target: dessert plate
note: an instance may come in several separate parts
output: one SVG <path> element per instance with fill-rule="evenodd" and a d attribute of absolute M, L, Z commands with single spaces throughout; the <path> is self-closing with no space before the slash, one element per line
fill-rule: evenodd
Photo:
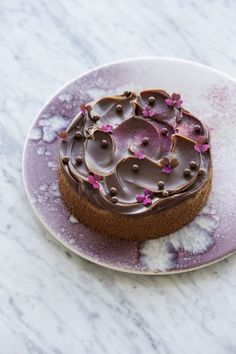
<path fill-rule="evenodd" d="M 78 77 L 58 91 L 44 106 L 35 119 L 27 137 L 23 157 L 23 175 L 26 192 L 32 207 L 39 219 L 51 234 L 66 247 L 80 256 L 100 265 L 120 271 L 142 274 L 168 274 L 193 270 L 216 262 L 236 252 L 236 210 L 235 206 L 236 194 L 236 161 L 235 157 L 236 145 L 236 81 L 224 74 L 206 66 L 192 62 L 171 58 L 146 57 L 126 60 L 105 65 L 94 69 Z M 119 240 L 114 240 L 93 231 L 81 224 L 69 213 L 60 196 L 57 183 L 58 155 L 59 141 L 56 134 L 66 128 L 78 112 L 80 104 L 110 94 L 121 93 L 125 90 L 140 90 L 146 88 L 160 88 L 170 92 L 179 92 L 184 100 L 184 107 L 196 115 L 207 124 L 211 132 L 212 157 L 214 170 L 213 187 L 207 204 L 199 215 L 189 224 L 177 232 L 161 238 L 142 242 Z"/>

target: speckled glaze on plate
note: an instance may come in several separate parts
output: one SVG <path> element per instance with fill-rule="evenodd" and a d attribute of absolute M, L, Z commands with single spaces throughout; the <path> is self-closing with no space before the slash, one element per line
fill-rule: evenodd
<path fill-rule="evenodd" d="M 236 147 L 236 81 L 224 74 L 203 65 L 178 59 L 149 57 L 131 59 L 108 64 L 90 71 L 72 81 L 53 96 L 45 105 L 34 121 L 26 140 L 23 158 L 23 177 L 28 198 L 37 216 L 53 236 L 73 252 L 95 263 L 117 270 L 141 274 L 168 274 L 193 270 L 214 263 L 236 252 L 236 209 L 235 205 L 236 195 L 236 161 L 235 157 Z M 180 92 L 184 102 L 184 107 L 200 118 L 210 128 L 214 174 L 212 191 L 207 204 L 195 220 L 180 230 L 168 236 L 140 243 L 121 240 L 114 240 L 90 230 L 79 222 L 69 212 L 61 199 L 57 184 L 58 154 L 59 141 L 56 137 L 56 133 L 66 128 L 78 111 L 81 103 L 90 101 L 109 94 L 120 93 L 126 90 L 140 90 L 146 88 L 160 88 L 170 92 Z"/>

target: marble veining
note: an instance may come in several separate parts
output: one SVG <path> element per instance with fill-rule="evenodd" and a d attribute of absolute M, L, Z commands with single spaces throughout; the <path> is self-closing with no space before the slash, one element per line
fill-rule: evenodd
<path fill-rule="evenodd" d="M 144 353 L 172 354 L 195 353 L 235 354 L 236 350 L 235 333 L 236 328 L 235 281 L 236 261 L 233 256 L 211 267 L 190 273 L 161 277 L 138 276 L 119 273 L 99 267 L 72 254 L 52 238 L 37 221 L 30 208 L 23 189 L 21 174 L 21 157 L 25 137 L 33 118 L 46 100 L 62 85 L 75 76 L 97 65 L 121 58 L 147 55 L 174 56 L 198 61 L 210 65 L 236 77 L 235 43 L 236 27 L 235 18 L 236 4 L 234 0 L 206 1 L 191 0 L 153 1 L 130 0 L 113 2 L 96 0 L 89 2 L 84 0 L 50 1 L 2 0 L 0 8 L 0 76 L 0 145 L 1 167 L 0 207 L 1 211 L 0 234 L 1 239 L 0 256 L 1 261 L 0 274 L 0 353 L 7 354 L 18 353 L 31 354 Z M 34 132 L 34 138 L 43 134 L 51 139 L 47 126 L 42 124 L 42 128 Z M 50 154 L 50 150 L 40 149 L 39 154 Z M 56 187 L 49 185 L 50 191 L 57 193 Z M 42 193 L 47 188 L 42 185 Z"/>

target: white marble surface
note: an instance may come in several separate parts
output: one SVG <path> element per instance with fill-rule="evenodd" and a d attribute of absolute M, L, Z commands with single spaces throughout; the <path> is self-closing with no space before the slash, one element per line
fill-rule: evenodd
<path fill-rule="evenodd" d="M 236 304 L 235 299 L 236 277 L 236 256 L 232 257 L 206 269 L 180 275 L 157 277 L 138 276 L 119 273 L 97 266 L 69 253 L 60 245 L 37 223 L 24 194 L 21 175 L 21 156 L 25 136 L 34 116 L 47 98 L 64 83 L 86 70 L 103 63 L 121 58 L 148 55 L 173 56 L 194 60 L 210 65 L 236 77 L 236 49 L 235 45 L 236 27 L 236 1 L 208 1 L 204 0 L 188 1 L 183 0 L 155 1 L 128 0 L 124 1 L 95 0 L 91 1 L 83 0 L 1 0 L 0 5 L 0 178 L 0 206 L 1 210 L 0 235 L 0 354 L 24 353 L 28 354 L 75 354 L 80 353 L 139 354 L 143 353 L 174 354 L 236 353 Z"/>

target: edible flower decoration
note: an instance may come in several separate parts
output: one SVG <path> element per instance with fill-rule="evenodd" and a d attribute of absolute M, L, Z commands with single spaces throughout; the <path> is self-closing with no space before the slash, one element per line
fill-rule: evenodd
<path fill-rule="evenodd" d="M 210 147 L 210 146 L 206 141 L 205 137 L 203 136 L 199 136 L 196 141 L 196 143 L 194 147 L 195 151 L 196 151 L 200 153 L 208 151 L 208 150 Z"/>
<path fill-rule="evenodd" d="M 142 114 L 144 117 L 148 117 L 151 118 L 155 116 L 156 114 L 156 112 L 149 106 L 145 106 L 143 112 L 142 110 Z"/>
<path fill-rule="evenodd" d="M 181 100 L 181 95 L 179 94 L 173 93 L 170 98 L 165 99 L 166 104 L 171 107 L 174 107 L 178 109 L 180 108 L 183 102 L 182 98 Z"/>
<path fill-rule="evenodd" d="M 100 184 L 99 182 L 101 181 L 102 177 L 98 175 L 94 174 L 95 175 L 89 175 L 88 178 L 88 183 L 92 185 L 94 189 L 100 189 Z"/>
<path fill-rule="evenodd" d="M 137 159 L 141 160 L 145 158 L 145 156 L 142 151 L 135 151 L 134 153 L 134 157 L 139 158 Z"/>
<path fill-rule="evenodd" d="M 152 204 L 153 192 L 149 191 L 151 190 L 145 189 L 143 194 L 140 194 L 136 195 L 136 198 L 137 202 L 141 203 L 142 202 L 144 206 L 151 204 Z"/>
<path fill-rule="evenodd" d="M 113 131 L 113 126 L 108 124 L 104 125 L 101 127 L 101 129 L 102 131 L 108 133 L 112 133 Z"/>
<path fill-rule="evenodd" d="M 177 158 L 171 158 L 165 157 L 161 159 L 160 164 L 162 168 L 162 171 L 167 174 L 168 174 L 172 173 L 173 169 L 177 167 L 179 164 L 179 160 L 178 162 Z"/>

